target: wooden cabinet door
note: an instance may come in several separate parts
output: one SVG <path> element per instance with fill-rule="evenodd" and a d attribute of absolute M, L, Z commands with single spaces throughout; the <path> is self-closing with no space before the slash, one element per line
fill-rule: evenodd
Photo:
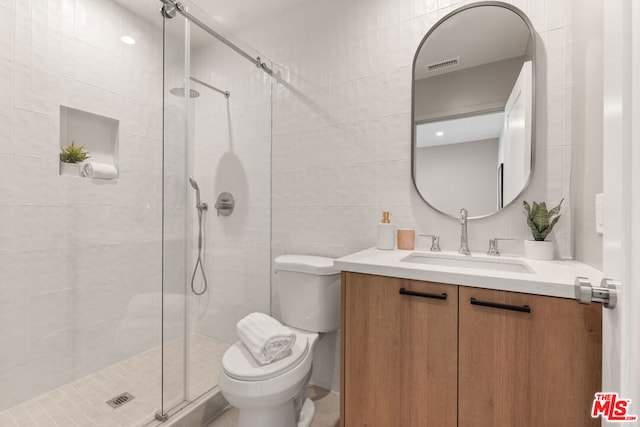
<path fill-rule="evenodd" d="M 573 300 L 465 287 L 459 287 L 459 427 L 551 427 L 555 426 L 570 427 L 600 426 L 600 419 L 591 419 L 590 412 L 594 394 L 601 390 L 601 308 L 600 304 L 582 305 Z M 526 306 L 530 308 L 530 312 L 512 310 Z M 508 305 L 505 307 L 491 307 L 493 303 Z"/>
<path fill-rule="evenodd" d="M 349 427 L 383 427 L 400 426 L 443 427 L 456 426 L 457 362 L 457 286 L 353 273 L 343 273 L 342 308 L 342 425 Z M 417 292 L 429 295 L 409 295 L 401 293 L 401 289 L 408 293 Z"/>

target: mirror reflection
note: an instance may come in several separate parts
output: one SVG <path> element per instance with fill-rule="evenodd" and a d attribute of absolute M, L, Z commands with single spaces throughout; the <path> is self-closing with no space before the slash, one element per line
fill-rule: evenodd
<path fill-rule="evenodd" d="M 413 72 L 413 182 L 422 198 L 436 210 L 456 217 L 463 206 L 469 211 L 470 217 L 480 217 L 493 214 L 513 201 L 525 188 L 532 172 L 532 134 L 534 117 L 533 72 L 534 62 L 533 31 L 527 20 L 512 6 L 495 3 L 491 5 L 469 5 L 442 19 L 425 37 L 416 54 Z"/>

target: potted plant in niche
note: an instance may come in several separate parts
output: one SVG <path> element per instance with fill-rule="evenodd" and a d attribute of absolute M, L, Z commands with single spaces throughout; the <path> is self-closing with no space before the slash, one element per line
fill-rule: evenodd
<path fill-rule="evenodd" d="M 554 251 L 553 242 L 545 240 L 559 219 L 561 206 L 564 198 L 558 205 L 550 210 L 547 210 L 546 202 L 533 202 L 531 206 L 523 200 L 524 212 L 527 216 L 527 224 L 529 225 L 534 240 L 524 240 L 525 252 L 525 256 L 532 259 L 549 260 L 554 259 Z"/>
<path fill-rule="evenodd" d="M 59 157 L 60 159 L 60 175 L 80 176 L 81 166 L 84 161 L 90 157 L 89 153 L 84 150 L 84 146 L 76 146 L 73 140 L 72 143 L 65 147 L 61 148 Z"/>

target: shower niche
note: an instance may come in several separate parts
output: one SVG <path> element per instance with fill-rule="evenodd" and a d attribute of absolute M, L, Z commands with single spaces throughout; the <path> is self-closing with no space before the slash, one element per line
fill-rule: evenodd
<path fill-rule="evenodd" d="M 60 175 L 75 176 L 82 177 L 85 163 L 90 162 L 96 167 L 109 172 L 105 176 L 108 180 L 117 178 L 118 172 L 119 120 L 61 105 L 60 110 L 60 150 L 73 144 L 77 147 L 83 146 L 84 150 L 90 157 L 84 162 L 72 163 L 67 163 L 60 159 Z"/>

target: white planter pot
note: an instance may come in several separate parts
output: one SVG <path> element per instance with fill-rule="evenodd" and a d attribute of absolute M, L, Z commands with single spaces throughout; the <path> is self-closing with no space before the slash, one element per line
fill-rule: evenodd
<path fill-rule="evenodd" d="M 84 166 L 84 162 L 78 163 L 72 163 L 60 162 L 60 175 L 69 176 L 73 176 L 78 177 L 82 176 L 82 170 Z"/>
<path fill-rule="evenodd" d="M 553 242 L 549 241 L 545 241 L 525 240 L 524 242 L 525 256 L 530 259 L 543 260 L 554 260 L 554 249 Z"/>

